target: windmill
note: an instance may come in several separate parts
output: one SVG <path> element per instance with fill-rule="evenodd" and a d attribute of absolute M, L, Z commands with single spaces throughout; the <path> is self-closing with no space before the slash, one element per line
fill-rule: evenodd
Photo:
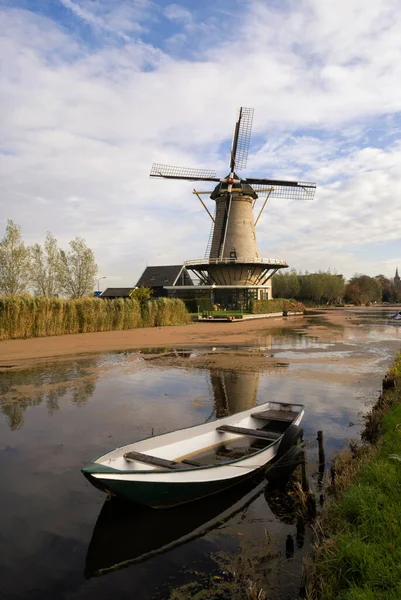
<path fill-rule="evenodd" d="M 221 179 L 211 170 L 177 167 L 154 163 L 149 177 L 192 181 L 213 182 L 218 183 L 212 192 L 193 192 L 198 197 L 212 221 L 212 227 L 204 258 L 184 262 L 186 267 L 194 272 L 203 286 L 213 287 L 216 293 L 220 289 L 220 296 L 233 307 L 246 304 L 250 297 L 265 298 L 269 288 L 267 281 L 280 269 L 288 266 L 284 260 L 260 258 L 256 239 L 255 228 L 269 198 L 294 199 L 313 199 L 316 187 L 316 183 L 270 179 L 262 177 L 243 178 L 236 174 L 246 168 L 253 120 L 253 108 L 240 107 L 236 120 L 230 154 L 229 174 Z M 201 198 L 201 194 L 210 194 L 210 198 L 215 201 L 214 217 Z M 259 192 L 265 199 L 256 219 L 253 213 Z"/>

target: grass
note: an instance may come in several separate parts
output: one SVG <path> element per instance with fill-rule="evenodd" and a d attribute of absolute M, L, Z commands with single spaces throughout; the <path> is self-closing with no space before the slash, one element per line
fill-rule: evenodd
<path fill-rule="evenodd" d="M 306 588 L 306 597 L 310 600 L 399 600 L 401 596 L 401 378 L 400 374 L 401 358 L 400 353 L 389 373 L 393 374 L 394 385 L 389 389 L 385 389 L 378 403 L 379 407 L 373 410 L 374 435 L 375 443 L 356 448 L 352 452 L 342 453 L 335 462 L 337 474 L 333 492 L 337 497 L 330 504 L 320 523 L 321 536 L 317 546 L 313 562 L 310 566 L 310 581 Z M 367 439 L 372 421 L 371 413 L 367 419 Z"/>

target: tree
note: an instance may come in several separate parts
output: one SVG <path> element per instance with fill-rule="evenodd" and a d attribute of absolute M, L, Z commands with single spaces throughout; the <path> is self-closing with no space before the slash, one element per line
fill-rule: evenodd
<path fill-rule="evenodd" d="M 395 302 L 397 299 L 396 287 L 393 281 L 380 274 L 375 277 L 380 283 L 382 287 L 382 302 Z"/>
<path fill-rule="evenodd" d="M 292 270 L 288 273 L 279 273 L 273 277 L 273 293 L 274 297 L 279 298 L 288 298 L 293 299 L 298 297 L 300 289 L 300 286 L 297 274 L 295 270 Z"/>
<path fill-rule="evenodd" d="M 345 297 L 346 301 L 359 305 L 364 304 L 371 304 L 369 303 L 380 301 L 382 296 L 382 287 L 380 281 L 366 275 L 355 274 L 350 280 L 346 286 L 345 291 Z"/>
<path fill-rule="evenodd" d="M 44 244 L 44 250 L 39 244 L 35 244 L 31 249 L 32 259 L 32 282 L 34 289 L 36 295 L 51 297 L 59 294 L 62 288 L 62 275 L 63 265 L 61 257 L 61 252 L 57 245 L 57 239 L 48 231 Z"/>
<path fill-rule="evenodd" d="M 130 298 L 138 301 L 141 307 L 141 308 L 145 306 L 147 304 L 154 292 L 153 288 L 142 286 L 140 286 L 130 291 L 129 294 Z"/>
<path fill-rule="evenodd" d="M 331 305 L 340 302 L 342 302 L 344 293 L 345 283 L 343 276 L 339 274 L 327 272 L 329 273 L 323 273 L 323 297 L 327 304 Z"/>
<path fill-rule="evenodd" d="M 71 250 L 67 252 L 60 251 L 60 262 L 61 268 L 60 272 L 61 282 L 61 288 L 66 295 L 72 298 L 79 298 L 93 295 L 95 280 L 98 270 L 93 251 L 87 247 L 86 243 L 81 237 L 77 237 L 69 243 Z"/>
<path fill-rule="evenodd" d="M 0 290 L 5 294 L 23 294 L 27 292 L 30 281 L 31 256 L 30 249 L 23 243 L 21 235 L 21 228 L 14 223 L 11 219 L 8 219 L 5 235 L 0 243 Z"/>

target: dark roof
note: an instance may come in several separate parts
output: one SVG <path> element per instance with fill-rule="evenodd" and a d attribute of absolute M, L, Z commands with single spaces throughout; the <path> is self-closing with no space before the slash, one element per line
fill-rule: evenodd
<path fill-rule="evenodd" d="M 144 286 L 154 287 L 173 286 L 183 267 L 183 265 L 173 265 L 171 266 L 153 266 L 147 267 L 136 284 L 137 287 Z"/>
<path fill-rule="evenodd" d="M 107 288 L 101 295 L 102 298 L 109 297 L 127 297 L 129 296 L 129 292 L 133 289 L 133 287 L 130 287 L 126 288 Z"/>

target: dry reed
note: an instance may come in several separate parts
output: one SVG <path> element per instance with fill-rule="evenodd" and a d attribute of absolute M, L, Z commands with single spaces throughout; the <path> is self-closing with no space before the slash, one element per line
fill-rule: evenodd
<path fill-rule="evenodd" d="M 182 300 L 176 299 L 159 298 L 150 301 L 141 307 L 136 299 L 119 299 L 107 300 L 89 297 L 69 300 L 56 298 L 36 297 L 28 295 L 0 296 L 0 340 L 50 336 L 78 333 L 132 329 L 146 327 L 188 324 L 191 320 Z"/>

